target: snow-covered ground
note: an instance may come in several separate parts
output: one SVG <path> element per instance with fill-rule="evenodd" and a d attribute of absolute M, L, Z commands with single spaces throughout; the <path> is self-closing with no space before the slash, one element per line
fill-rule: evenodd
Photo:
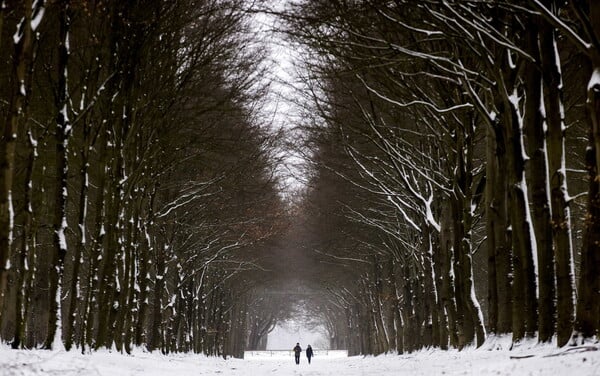
<path fill-rule="evenodd" d="M 0 376 L 57 375 L 65 376 L 78 375 L 123 376 L 131 375 L 150 376 L 175 375 L 180 376 L 196 375 L 253 376 L 269 375 L 280 376 L 290 375 L 301 376 L 351 376 L 374 375 L 378 376 L 405 375 L 537 375 L 552 376 L 561 375 L 584 376 L 600 375 L 600 344 L 584 347 L 558 349 L 550 345 L 528 344 L 510 352 L 505 348 L 506 341 L 491 341 L 481 348 L 458 351 L 427 350 L 405 355 L 386 355 L 375 357 L 341 357 L 339 352 L 316 351 L 316 355 L 310 366 L 303 357 L 300 365 L 295 365 L 292 356 L 285 353 L 258 353 L 248 354 L 245 360 L 235 359 L 210 358 L 196 355 L 173 355 L 165 356 L 147 353 L 140 350 L 129 356 L 105 351 L 84 355 L 74 351 L 68 353 L 63 351 L 14 351 L 0 344 Z"/>

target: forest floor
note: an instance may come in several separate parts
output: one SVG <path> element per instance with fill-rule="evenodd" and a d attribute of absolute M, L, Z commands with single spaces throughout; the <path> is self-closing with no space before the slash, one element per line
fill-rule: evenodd
<path fill-rule="evenodd" d="M 182 376 L 194 375 L 253 376 L 269 375 L 278 376 L 292 375 L 297 376 L 351 376 L 374 375 L 378 376 L 405 375 L 417 376 L 424 375 L 543 375 L 600 376 L 600 345 L 560 348 L 550 345 L 524 344 L 510 352 L 507 347 L 509 340 L 491 340 L 480 348 L 460 351 L 425 350 L 410 354 L 360 357 L 344 357 L 338 352 L 317 351 L 310 366 L 303 355 L 300 365 L 295 365 L 292 357 L 283 352 L 274 354 L 269 352 L 249 354 L 245 359 L 233 359 L 211 358 L 195 355 L 162 355 L 139 350 L 130 355 L 104 351 L 84 355 L 76 351 L 11 350 L 5 345 L 0 345 L 0 376 L 56 375 L 145 376 L 173 375 Z"/>

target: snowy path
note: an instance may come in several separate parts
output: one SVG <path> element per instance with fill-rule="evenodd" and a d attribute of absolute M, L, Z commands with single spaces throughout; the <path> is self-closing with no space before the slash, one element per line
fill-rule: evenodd
<path fill-rule="evenodd" d="M 226 360 L 193 355 L 177 355 L 165 356 L 139 351 L 130 356 L 104 351 L 85 356 L 75 352 L 54 351 L 14 351 L 0 345 L 0 376 L 58 375 L 63 376 L 81 375 L 116 376 L 159 376 L 170 375 L 183 376 L 212 375 L 235 376 L 260 376 L 264 375 L 285 376 L 354 376 L 373 375 L 377 376 L 484 375 L 548 375 L 600 376 L 600 352 L 597 344 L 593 347 L 597 351 L 587 351 L 583 348 L 566 350 L 548 346 L 531 345 L 515 351 L 477 349 L 471 349 L 460 352 L 454 350 L 448 351 L 433 350 L 398 356 L 390 355 L 375 357 L 329 357 L 317 353 L 312 365 L 308 365 L 304 357 L 300 366 L 295 365 L 292 357 L 254 356 L 244 360 L 234 359 Z M 510 357 L 532 356 L 520 359 Z"/>

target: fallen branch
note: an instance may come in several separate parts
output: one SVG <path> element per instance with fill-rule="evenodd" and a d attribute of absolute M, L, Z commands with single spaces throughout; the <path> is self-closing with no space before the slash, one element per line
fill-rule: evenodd
<path fill-rule="evenodd" d="M 558 356 L 567 355 L 571 353 L 576 353 L 592 351 L 596 351 L 600 350 L 597 346 L 593 346 L 589 345 L 591 346 L 582 346 L 572 347 L 560 352 L 552 354 L 546 355 L 543 357 L 551 357 Z"/>

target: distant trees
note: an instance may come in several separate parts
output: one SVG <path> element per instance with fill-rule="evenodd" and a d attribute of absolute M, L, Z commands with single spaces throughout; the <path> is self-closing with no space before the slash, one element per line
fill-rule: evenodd
<path fill-rule="evenodd" d="M 0 195 L 0 335 L 16 348 L 38 346 L 55 347 L 61 340 L 66 348 L 92 349 L 107 347 L 129 352 L 134 345 L 164 351 L 192 351 L 215 355 L 243 354 L 246 339 L 251 275 L 262 252 L 268 252 L 268 241 L 279 231 L 283 207 L 274 173 L 273 149 L 276 141 L 256 117 L 261 95 L 262 56 L 250 38 L 246 3 L 240 0 L 122 1 L 69 1 L 48 2 L 40 1 L 5 1 L 0 9 L 1 30 L 0 109 L 2 121 Z"/>
<path fill-rule="evenodd" d="M 544 342 L 556 335 L 559 345 L 595 336 L 600 328 L 590 312 L 597 312 L 598 289 L 592 290 L 600 278 L 595 268 L 594 203 L 597 197 L 594 146 L 594 61 L 596 33 L 593 2 L 562 3 L 551 1 L 510 2 L 439 2 L 316 1 L 295 3 L 282 17 L 286 20 L 291 41 L 308 49 L 306 82 L 314 105 L 307 129 L 312 136 L 304 146 L 311 150 L 316 168 L 307 196 L 316 231 L 327 226 L 316 246 L 319 255 L 346 272 L 343 284 L 321 281 L 331 289 L 331 302 L 347 315 L 348 330 L 345 334 L 351 353 L 377 353 L 391 350 L 408 351 L 425 346 L 463 346 L 485 340 L 485 327 L 494 334 L 512 333 L 514 343 L 533 336 Z M 580 166 L 588 166 L 589 182 L 584 237 L 576 238 L 571 219 L 574 200 L 581 195 L 569 195 L 567 181 L 576 184 Z M 584 158 L 585 145 L 575 142 L 582 132 L 579 114 L 587 91 L 589 144 Z M 588 77 L 563 82 L 563 69 L 571 69 L 573 60 L 580 62 L 579 69 L 587 70 Z M 574 251 L 581 244 L 578 299 L 576 311 Z M 487 284 L 487 298 L 482 309 L 479 302 Z"/>

